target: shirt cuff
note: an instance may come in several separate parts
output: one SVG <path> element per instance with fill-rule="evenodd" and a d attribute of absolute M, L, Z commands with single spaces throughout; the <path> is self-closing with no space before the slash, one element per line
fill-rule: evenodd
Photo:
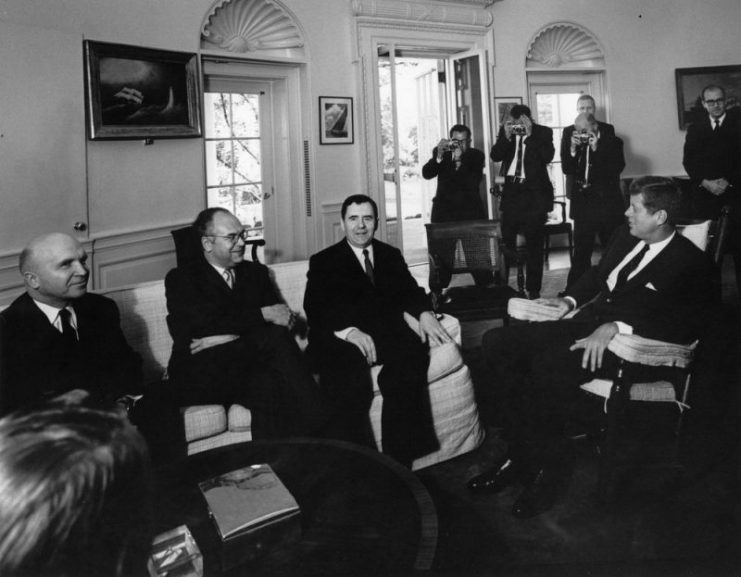
<path fill-rule="evenodd" d="M 352 326 L 345 329 L 339 331 L 335 331 L 334 333 L 336 337 L 341 339 L 342 340 L 347 340 L 347 336 L 351 331 L 356 329 L 357 328 Z"/>
<path fill-rule="evenodd" d="M 619 334 L 623 334 L 632 335 L 633 333 L 633 327 L 623 322 L 619 321 L 612 321 L 617 325 Z"/>

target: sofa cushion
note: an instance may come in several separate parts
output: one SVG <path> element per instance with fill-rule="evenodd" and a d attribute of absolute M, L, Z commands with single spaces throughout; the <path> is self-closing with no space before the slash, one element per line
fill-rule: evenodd
<path fill-rule="evenodd" d="M 209 437 L 220 434 L 227 430 L 227 416 L 226 411 L 223 405 L 199 405 L 186 407 L 181 410 L 184 420 L 186 441 L 189 443 L 195 440 Z"/>
<path fill-rule="evenodd" d="M 252 418 L 250 410 L 238 404 L 234 404 L 230 406 L 228 413 L 228 430 L 232 432 L 242 432 L 251 431 L 251 424 Z"/>

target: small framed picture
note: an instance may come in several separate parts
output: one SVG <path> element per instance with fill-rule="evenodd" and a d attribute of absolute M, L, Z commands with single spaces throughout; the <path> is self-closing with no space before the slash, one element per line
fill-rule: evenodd
<path fill-rule="evenodd" d="M 353 101 L 352 97 L 343 97 L 319 96 L 319 103 L 320 133 L 320 144 L 352 144 L 354 140 Z"/>
<path fill-rule="evenodd" d="M 197 54 L 176 52 L 85 40 L 84 45 L 88 136 L 90 140 L 107 139 L 137 139 L 199 137 L 201 133 L 201 111 Z"/>
<path fill-rule="evenodd" d="M 501 97 L 495 97 L 495 104 L 497 124 L 497 129 L 502 126 L 506 117 L 513 106 L 523 103 L 522 97 L 517 97 L 503 96 Z"/>

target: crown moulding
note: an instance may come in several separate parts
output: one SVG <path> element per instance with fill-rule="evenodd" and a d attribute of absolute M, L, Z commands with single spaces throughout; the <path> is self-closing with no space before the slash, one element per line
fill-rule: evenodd
<path fill-rule="evenodd" d="M 493 23 L 493 14 L 486 8 L 494 2 L 490 0 L 418 0 L 352 0 L 352 7 L 355 17 L 371 19 L 421 22 L 488 27 Z"/>

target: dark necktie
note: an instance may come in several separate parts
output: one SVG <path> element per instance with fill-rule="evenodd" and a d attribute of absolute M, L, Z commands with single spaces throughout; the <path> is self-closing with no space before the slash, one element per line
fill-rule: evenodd
<path fill-rule="evenodd" d="M 371 262 L 369 257 L 369 253 L 367 249 L 363 249 L 364 264 L 365 272 L 369 279 L 372 284 L 375 284 L 373 266 Z"/>
<path fill-rule="evenodd" d="M 522 167 L 523 155 L 522 136 L 518 135 L 517 138 L 517 154 L 515 171 L 514 178 L 518 179 L 522 178 Z"/>
<path fill-rule="evenodd" d="M 718 129 L 720 125 L 720 123 L 719 119 L 715 119 L 714 122 L 715 123 L 714 127 L 714 131 Z"/>
<path fill-rule="evenodd" d="M 623 287 L 627 281 L 629 276 L 638 266 L 649 248 L 649 244 L 645 244 L 639 252 L 629 261 L 625 265 L 618 273 L 615 285 L 613 291 Z"/>
<path fill-rule="evenodd" d="M 69 349 L 74 349 L 77 344 L 77 335 L 75 330 L 71 324 L 71 314 L 69 310 L 64 308 L 58 312 L 62 327 L 62 336 L 65 347 Z"/>
<path fill-rule="evenodd" d="M 578 172 L 580 180 L 582 186 L 586 186 L 588 184 L 589 172 L 589 146 L 584 146 L 580 152 L 579 157 L 578 166 L 579 164 Z"/>

